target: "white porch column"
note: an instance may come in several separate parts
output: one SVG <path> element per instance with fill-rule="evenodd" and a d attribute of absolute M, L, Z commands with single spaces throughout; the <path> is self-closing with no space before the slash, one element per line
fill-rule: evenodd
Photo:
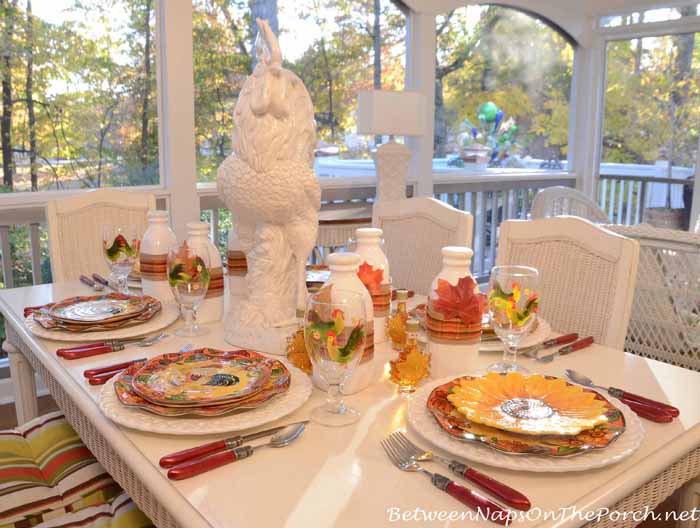
<path fill-rule="evenodd" d="M 588 28 L 589 34 L 583 36 L 575 52 L 570 110 L 569 159 L 569 170 L 578 174 L 577 187 L 597 202 L 597 185 L 599 177 L 599 167 L 602 127 L 604 112 L 604 100 L 606 75 L 605 68 L 605 41 L 594 31 Z M 586 27 L 592 28 L 592 20 Z"/>
<path fill-rule="evenodd" d="M 162 180 L 170 192 L 170 211 L 173 228 L 179 239 L 186 238 L 186 222 L 199 220 L 199 200 L 196 187 L 197 181 L 194 130 L 194 102 L 192 34 L 192 2 L 188 0 L 159 0 L 156 4 L 156 56 L 159 128 L 159 157 Z"/>
<path fill-rule="evenodd" d="M 422 93 L 425 98 L 424 132 L 422 136 L 407 138 L 407 145 L 412 153 L 409 169 L 410 180 L 417 181 L 417 196 L 433 196 L 433 172 L 432 168 L 433 150 L 434 121 L 435 81 L 436 49 L 435 14 L 418 13 L 412 10 L 407 20 L 406 67 L 406 89 Z"/>

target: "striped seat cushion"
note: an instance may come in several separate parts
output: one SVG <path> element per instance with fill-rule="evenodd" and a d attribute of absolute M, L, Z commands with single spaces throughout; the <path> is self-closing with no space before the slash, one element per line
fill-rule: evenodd
<path fill-rule="evenodd" d="M 59 411 L 39 417 L 13 430 L 0 431 L 0 527 L 27 528 L 38 526 L 42 523 L 93 508 L 108 507 L 123 491 L 97 461 Z M 104 514 L 100 517 L 108 520 L 112 517 Z M 110 526 L 106 523 L 93 526 Z"/>

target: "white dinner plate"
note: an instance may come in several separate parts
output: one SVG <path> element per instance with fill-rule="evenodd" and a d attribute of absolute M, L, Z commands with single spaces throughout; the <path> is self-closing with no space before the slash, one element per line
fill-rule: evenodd
<path fill-rule="evenodd" d="M 58 330 L 47 330 L 34 320 L 33 315 L 28 315 L 25 319 L 25 324 L 30 331 L 39 337 L 51 340 L 73 342 L 85 341 L 94 342 L 109 339 L 120 339 L 145 335 L 166 328 L 175 322 L 180 315 L 179 308 L 175 303 L 163 303 L 161 311 L 151 319 L 141 324 L 124 328 L 104 331 L 75 333 Z"/>
<path fill-rule="evenodd" d="M 433 389 L 454 379 L 459 376 L 451 376 L 440 380 L 432 381 L 416 391 L 408 406 L 407 420 L 412 430 L 428 442 L 459 458 L 496 467 L 520 471 L 543 472 L 560 472 L 583 471 L 602 467 L 616 463 L 629 456 L 639 448 L 644 438 L 644 429 L 638 416 L 626 405 L 602 391 L 598 391 L 616 407 L 622 411 L 626 422 L 626 430 L 606 448 L 570 457 L 547 457 L 541 456 L 503 453 L 487 446 L 452 438 L 441 428 L 427 407 L 427 400 Z"/>
<path fill-rule="evenodd" d="M 122 426 L 151 433 L 171 435 L 206 435 L 238 431 L 261 426 L 284 417 L 301 407 L 311 395 L 312 385 L 309 377 L 304 372 L 284 361 L 291 374 L 291 382 L 288 391 L 272 399 L 266 404 L 249 411 L 217 417 L 167 417 L 159 416 L 137 408 L 124 406 L 118 399 L 113 386 L 114 379 L 107 382 L 100 391 L 99 406 L 105 416 Z"/>

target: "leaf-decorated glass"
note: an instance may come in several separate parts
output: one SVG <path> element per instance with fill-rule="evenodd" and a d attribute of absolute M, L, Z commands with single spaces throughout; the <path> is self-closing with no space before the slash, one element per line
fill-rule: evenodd
<path fill-rule="evenodd" d="M 304 324 L 304 333 L 306 348 L 314 368 L 319 377 L 328 384 L 327 403 L 311 411 L 314 422 L 330 426 L 342 426 L 351 424 L 358 420 L 360 415 L 358 411 L 349 407 L 343 402 L 341 394 L 342 387 L 354 371 L 361 359 L 365 348 L 366 328 L 367 321 L 364 300 L 358 293 L 334 288 L 330 284 L 308 298 Z"/>
<path fill-rule="evenodd" d="M 539 273 L 535 268 L 523 266 L 495 266 L 491 272 L 487 301 L 491 324 L 495 332 L 504 344 L 504 354 L 503 361 L 487 367 L 489 371 L 500 372 L 516 371 L 527 372 L 527 369 L 517 365 L 517 349 L 522 339 L 526 337 L 536 320 L 539 303 Z"/>
<path fill-rule="evenodd" d="M 200 336 L 208 333 L 206 329 L 199 326 L 196 322 L 196 309 L 204 299 L 209 286 L 210 278 L 209 268 L 210 264 L 208 253 L 189 246 L 184 242 L 180 245 L 175 245 L 170 248 L 167 263 L 169 284 L 180 307 L 183 318 L 185 322 L 185 326 L 175 332 L 177 336 L 186 337 Z"/>
<path fill-rule="evenodd" d="M 128 284 L 128 277 L 139 258 L 140 248 L 140 239 L 137 237 L 136 228 L 132 226 L 110 225 L 104 225 L 102 241 L 103 254 L 120 293 L 129 295 Z"/>

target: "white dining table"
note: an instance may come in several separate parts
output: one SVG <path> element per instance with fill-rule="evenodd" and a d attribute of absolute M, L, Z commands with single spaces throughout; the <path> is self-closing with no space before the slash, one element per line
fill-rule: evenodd
<path fill-rule="evenodd" d="M 406 429 L 406 409 L 411 396 L 400 395 L 388 377 L 387 362 L 394 354 L 386 343 L 376 346 L 376 381 L 366 389 L 345 399 L 362 413 L 360 421 L 350 427 L 330 428 L 311 423 L 296 442 L 286 448 L 260 450 L 251 458 L 181 481 L 169 481 L 157 462 L 162 455 L 230 435 L 175 436 L 151 434 L 121 427 L 104 416 L 97 403 L 101 387 L 90 386 L 82 375 L 86 368 L 103 366 L 138 357 L 149 357 L 178 350 L 188 341 L 173 335 L 149 348 L 128 347 L 123 351 L 68 362 L 54 353 L 63 343 L 36 338 L 24 325 L 23 308 L 89 292 L 81 283 L 73 282 L 0 290 L 0 310 L 5 317 L 9 349 L 20 356 L 14 359 L 16 383 L 25 389 L 24 398 L 31 397 L 31 376 L 21 362 L 26 361 L 37 371 L 71 424 L 104 467 L 159 527 L 226 528 L 242 526 L 287 527 L 426 526 L 494 526 L 486 521 L 449 522 L 448 512 L 462 512 L 466 508 L 436 488 L 422 475 L 403 472 L 392 466 L 379 444 L 393 430 Z M 581 526 L 587 524 L 586 512 L 597 512 L 601 508 L 653 508 L 686 481 L 700 474 L 700 374 L 596 344 L 546 365 L 522 358 L 523 365 L 546 374 L 562 376 L 565 368 L 573 368 L 591 376 L 600 385 L 612 385 L 678 406 L 681 417 L 666 425 L 642 420 L 646 435 L 639 449 L 623 461 L 601 469 L 566 473 L 536 473 L 494 468 L 475 462 L 473 467 L 525 493 L 533 504 L 531 519 L 519 519 L 513 526 Z M 477 346 L 429 344 L 433 359 L 432 379 L 473 372 L 498 359 L 493 353 L 480 353 Z M 315 388 L 311 397 L 301 408 L 284 418 L 259 429 L 309 418 L 310 410 L 324 401 L 325 394 Z M 224 349 L 235 348 L 224 341 L 223 323 L 207 325 L 209 334 L 191 341 L 196 345 Z M 637 524 L 606 518 L 598 525 L 621 527 Z M 419 435 L 408 427 L 408 437 L 425 446 Z M 425 463 L 445 475 L 449 471 L 432 463 Z M 557 512 L 545 520 L 540 512 Z"/>

